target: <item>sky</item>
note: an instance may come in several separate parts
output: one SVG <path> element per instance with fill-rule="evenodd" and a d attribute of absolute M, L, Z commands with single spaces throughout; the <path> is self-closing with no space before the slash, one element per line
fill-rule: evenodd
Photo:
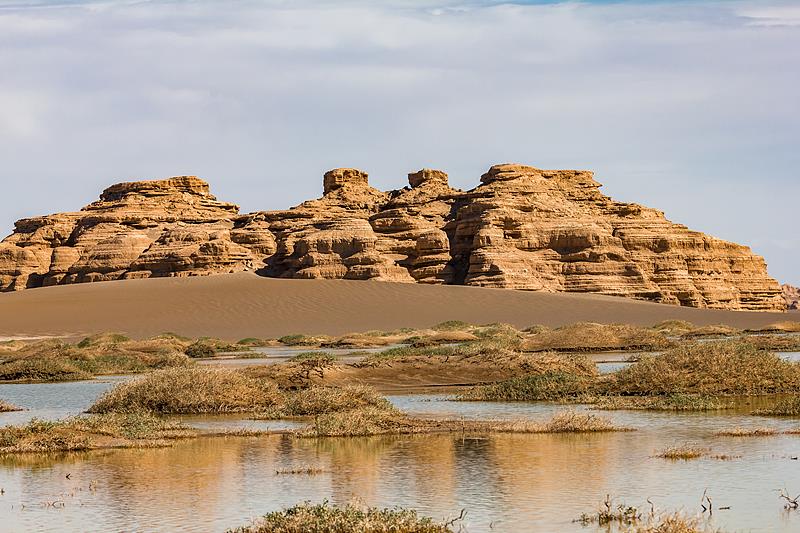
<path fill-rule="evenodd" d="M 663 209 L 670 220 L 750 247 L 767 259 L 772 276 L 800 286 L 800 4 L 795 1 L 569 1 L 497 2 L 477 0 L 354 0 L 96 1 L 0 0 L 0 234 L 8 234 L 18 218 L 77 209 L 96 199 L 102 189 L 115 182 L 192 174 L 208 180 L 218 198 L 239 204 L 244 212 L 287 207 L 321 194 L 323 172 L 336 167 L 357 167 L 369 172 L 371 184 L 384 190 L 404 187 L 407 173 L 425 167 L 447 170 L 452 185 L 469 190 L 492 163 L 517 162 L 544 168 L 592 169 L 608 196 Z"/>

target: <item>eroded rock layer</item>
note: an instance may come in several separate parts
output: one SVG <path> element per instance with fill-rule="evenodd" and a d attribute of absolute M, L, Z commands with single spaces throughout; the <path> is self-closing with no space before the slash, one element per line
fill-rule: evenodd
<path fill-rule="evenodd" d="M 100 200 L 76 212 L 19 220 L 13 234 L 0 243 L 0 290 L 130 278 L 201 275 L 252 270 L 270 277 L 348 279 L 453 284 L 532 290 L 600 293 L 695 307 L 784 311 L 786 304 L 779 284 L 768 276 L 764 260 L 743 246 L 723 241 L 670 222 L 659 210 L 615 201 L 601 193 L 591 171 L 554 171 L 513 164 L 495 165 L 480 178 L 480 186 L 465 192 L 451 188 L 444 171 L 425 169 L 409 174 L 407 188 L 386 192 L 370 187 L 367 174 L 357 169 L 335 169 L 324 174 L 323 196 L 287 210 L 239 215 L 237 205 L 221 202 L 210 194 L 208 184 L 194 176 L 118 184 L 103 191 Z"/>
<path fill-rule="evenodd" d="M 782 287 L 784 297 L 789 310 L 800 310 L 800 288 L 787 284 L 783 284 Z"/>

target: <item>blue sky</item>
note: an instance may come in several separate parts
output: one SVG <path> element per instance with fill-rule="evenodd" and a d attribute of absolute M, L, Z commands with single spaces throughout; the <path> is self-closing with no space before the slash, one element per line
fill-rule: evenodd
<path fill-rule="evenodd" d="M 504 3 L 475 1 L 191 1 L 0 1 L 0 233 L 8 233 L 17 218 L 78 208 L 95 199 L 102 188 L 116 181 L 194 173 L 208 179 L 219 198 L 239 203 L 244 211 L 282 208 L 321 194 L 321 173 L 339 165 L 367 169 L 373 185 L 386 189 L 404 186 L 406 173 L 425 166 L 448 170 L 453 185 L 470 189 L 493 162 L 521 162 L 545 168 L 593 168 L 607 195 L 664 209 L 669 219 L 748 246 L 766 257 L 773 277 L 800 285 L 798 218 L 800 151 L 800 5 L 787 1 L 609 1 Z"/>

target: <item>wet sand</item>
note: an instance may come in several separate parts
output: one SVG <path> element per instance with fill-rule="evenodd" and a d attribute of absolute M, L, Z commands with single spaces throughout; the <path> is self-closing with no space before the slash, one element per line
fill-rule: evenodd
<path fill-rule="evenodd" d="M 233 340 L 244 337 L 275 337 L 293 333 L 337 335 L 374 329 L 388 330 L 403 327 L 427 327 L 446 320 L 460 320 L 472 323 L 506 322 L 520 328 L 536 324 L 557 326 L 580 321 L 650 325 L 666 319 L 688 320 L 698 325 L 725 324 L 742 328 L 753 328 L 787 320 L 800 321 L 800 313 L 766 313 L 693 309 L 589 294 L 549 293 L 467 287 L 336 280 L 289 280 L 265 278 L 246 273 L 205 277 L 132 280 L 43 288 L 0 294 L 0 337 L 53 335 L 75 336 L 104 331 L 119 331 L 138 338 L 169 331 L 192 337 L 213 336 Z"/>

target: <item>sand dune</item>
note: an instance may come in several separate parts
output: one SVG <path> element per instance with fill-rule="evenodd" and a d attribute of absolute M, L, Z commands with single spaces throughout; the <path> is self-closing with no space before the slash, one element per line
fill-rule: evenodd
<path fill-rule="evenodd" d="M 110 282 L 53 287 L 0 294 L 0 337 L 50 335 L 76 336 L 101 331 L 119 331 L 137 337 L 171 331 L 193 337 L 206 335 L 234 339 L 251 336 L 272 337 L 294 333 L 314 333 L 337 334 L 374 329 L 429 326 L 445 320 L 461 320 L 474 323 L 506 322 L 522 328 L 536 323 L 555 326 L 578 321 L 617 322 L 648 325 L 667 319 L 685 319 L 700 325 L 722 323 L 740 327 L 755 327 L 789 319 L 800 322 L 800 314 L 763 313 L 691 309 L 596 295 L 527 292 L 501 289 L 335 280 L 288 280 L 264 278 L 244 273 L 196 278 L 167 278 Z"/>

